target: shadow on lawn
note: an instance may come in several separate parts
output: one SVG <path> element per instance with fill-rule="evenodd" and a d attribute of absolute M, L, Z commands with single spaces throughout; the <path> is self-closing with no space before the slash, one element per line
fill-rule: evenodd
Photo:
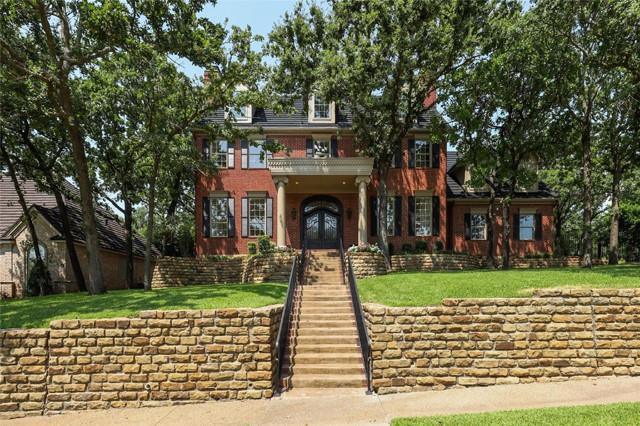
<path fill-rule="evenodd" d="M 23 327 L 47 327 L 49 320 L 60 318 L 95 318 L 121 316 L 136 316 L 141 310 L 212 309 L 246 307 L 282 303 L 286 294 L 287 288 L 286 284 L 276 283 L 263 283 L 259 284 L 203 285 L 164 289 L 159 289 L 148 292 L 141 290 L 116 290 L 103 295 L 92 296 L 76 293 L 38 297 L 0 302 L 0 328 Z"/>

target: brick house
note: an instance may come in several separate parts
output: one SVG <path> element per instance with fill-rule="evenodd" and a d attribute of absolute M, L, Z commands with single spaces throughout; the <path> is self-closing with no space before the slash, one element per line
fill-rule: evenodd
<path fill-rule="evenodd" d="M 0 297 L 19 297 L 23 295 L 30 267 L 35 257 L 30 237 L 13 183 L 8 177 L 0 175 Z M 74 277 L 63 236 L 62 222 L 54 196 L 39 190 L 33 181 L 27 180 L 20 183 L 39 239 L 40 250 L 48 267 L 54 288 L 54 292 L 69 292 L 78 290 Z M 96 216 L 101 258 L 105 285 L 109 290 L 126 288 L 125 274 L 126 268 L 125 229 L 116 216 L 99 206 L 96 210 Z M 73 200 L 79 195 L 77 188 L 66 182 L 65 195 L 65 203 L 69 215 L 71 231 L 81 267 L 86 279 L 88 272 L 88 264 L 80 206 Z M 134 240 L 134 282 L 143 283 L 144 240 L 136 236 Z M 158 254 L 154 247 L 154 255 Z"/>
<path fill-rule="evenodd" d="M 295 112 L 277 114 L 267 109 L 249 106 L 234 111 L 237 128 L 262 130 L 250 140 L 210 140 L 204 130 L 194 129 L 194 143 L 205 159 L 216 163 L 218 170 L 215 174 L 198 173 L 195 188 L 196 251 L 197 255 L 247 253 L 249 244 L 262 235 L 272 236 L 278 246 L 301 247 L 304 240 L 310 248 L 335 248 L 341 238 L 345 247 L 377 242 L 376 193 L 377 184 L 373 159 L 358 155 L 350 129 L 351 119 L 349 111 L 312 95 L 306 113 L 301 100 L 295 102 Z M 439 240 L 443 248 L 480 255 L 485 255 L 487 193 L 467 188 L 464 177 L 468 175 L 457 161 L 457 155 L 427 131 L 436 109 L 430 108 L 425 110 L 395 156 L 389 175 L 388 234 L 395 251 L 400 251 L 403 246 L 423 239 L 432 249 Z M 529 252 L 551 252 L 553 237 L 552 217 L 555 200 L 551 191 L 542 185 L 519 193 L 512 210 L 517 219 L 512 240 L 513 252 L 521 255 Z M 276 140 L 287 147 L 287 152 L 264 153 L 262 146 L 267 140 Z M 202 121 L 209 125 L 222 124 L 227 113 L 220 109 Z M 500 240 L 501 224 L 495 237 Z M 435 96 L 424 104 L 435 101 Z"/>

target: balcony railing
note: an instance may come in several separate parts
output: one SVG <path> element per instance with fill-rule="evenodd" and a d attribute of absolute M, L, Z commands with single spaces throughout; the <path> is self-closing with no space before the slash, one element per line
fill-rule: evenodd
<path fill-rule="evenodd" d="M 373 166 L 373 159 L 365 157 L 324 158 L 287 158 L 273 158 L 267 160 L 267 166 L 273 175 L 362 175 L 367 176 L 371 174 Z"/>

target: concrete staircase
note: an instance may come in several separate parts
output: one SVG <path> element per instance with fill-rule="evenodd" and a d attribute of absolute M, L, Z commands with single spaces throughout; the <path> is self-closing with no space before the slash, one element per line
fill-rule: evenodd
<path fill-rule="evenodd" d="M 284 366 L 284 384 L 286 388 L 355 388 L 366 387 L 366 381 L 361 350 L 358 341 L 357 329 L 349 290 L 344 280 L 339 252 L 334 250 L 308 250 L 305 268 L 305 282 L 299 287 L 291 327 L 292 332 L 286 362 Z"/>

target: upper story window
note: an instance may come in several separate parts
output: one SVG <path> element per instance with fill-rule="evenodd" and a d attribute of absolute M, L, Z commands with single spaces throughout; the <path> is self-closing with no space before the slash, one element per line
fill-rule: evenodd
<path fill-rule="evenodd" d="M 309 158 L 323 158 L 338 157 L 339 155 L 337 138 L 333 137 L 329 139 L 328 137 L 319 135 L 306 139 L 306 156 Z"/>
<path fill-rule="evenodd" d="M 241 140 L 241 167 L 244 169 L 263 169 L 267 167 L 266 161 L 273 155 L 265 149 L 266 140 L 255 140 L 251 141 L 245 140 Z"/>
<path fill-rule="evenodd" d="M 331 157 L 331 140 L 313 140 L 313 158 L 326 158 Z"/>
<path fill-rule="evenodd" d="M 229 109 L 229 115 L 234 118 L 236 122 L 243 123 L 251 123 L 251 113 L 252 109 L 251 106 L 247 105 L 248 106 L 233 107 Z"/>
<path fill-rule="evenodd" d="M 211 160 L 215 163 L 216 167 L 221 168 L 227 168 L 228 164 L 228 142 L 225 140 L 219 140 L 217 141 L 212 141 L 210 149 Z"/>
<path fill-rule="evenodd" d="M 415 166 L 418 168 L 426 168 L 431 167 L 431 143 L 424 140 L 415 140 Z"/>
<path fill-rule="evenodd" d="M 395 196 L 389 196 L 387 200 L 387 209 L 386 220 L 387 236 L 394 236 L 395 234 L 396 215 L 395 204 Z"/>
<path fill-rule="evenodd" d="M 335 102 L 330 102 L 318 96 L 312 95 L 309 100 L 309 114 L 308 119 L 311 123 L 315 122 L 320 123 L 335 123 Z"/>

